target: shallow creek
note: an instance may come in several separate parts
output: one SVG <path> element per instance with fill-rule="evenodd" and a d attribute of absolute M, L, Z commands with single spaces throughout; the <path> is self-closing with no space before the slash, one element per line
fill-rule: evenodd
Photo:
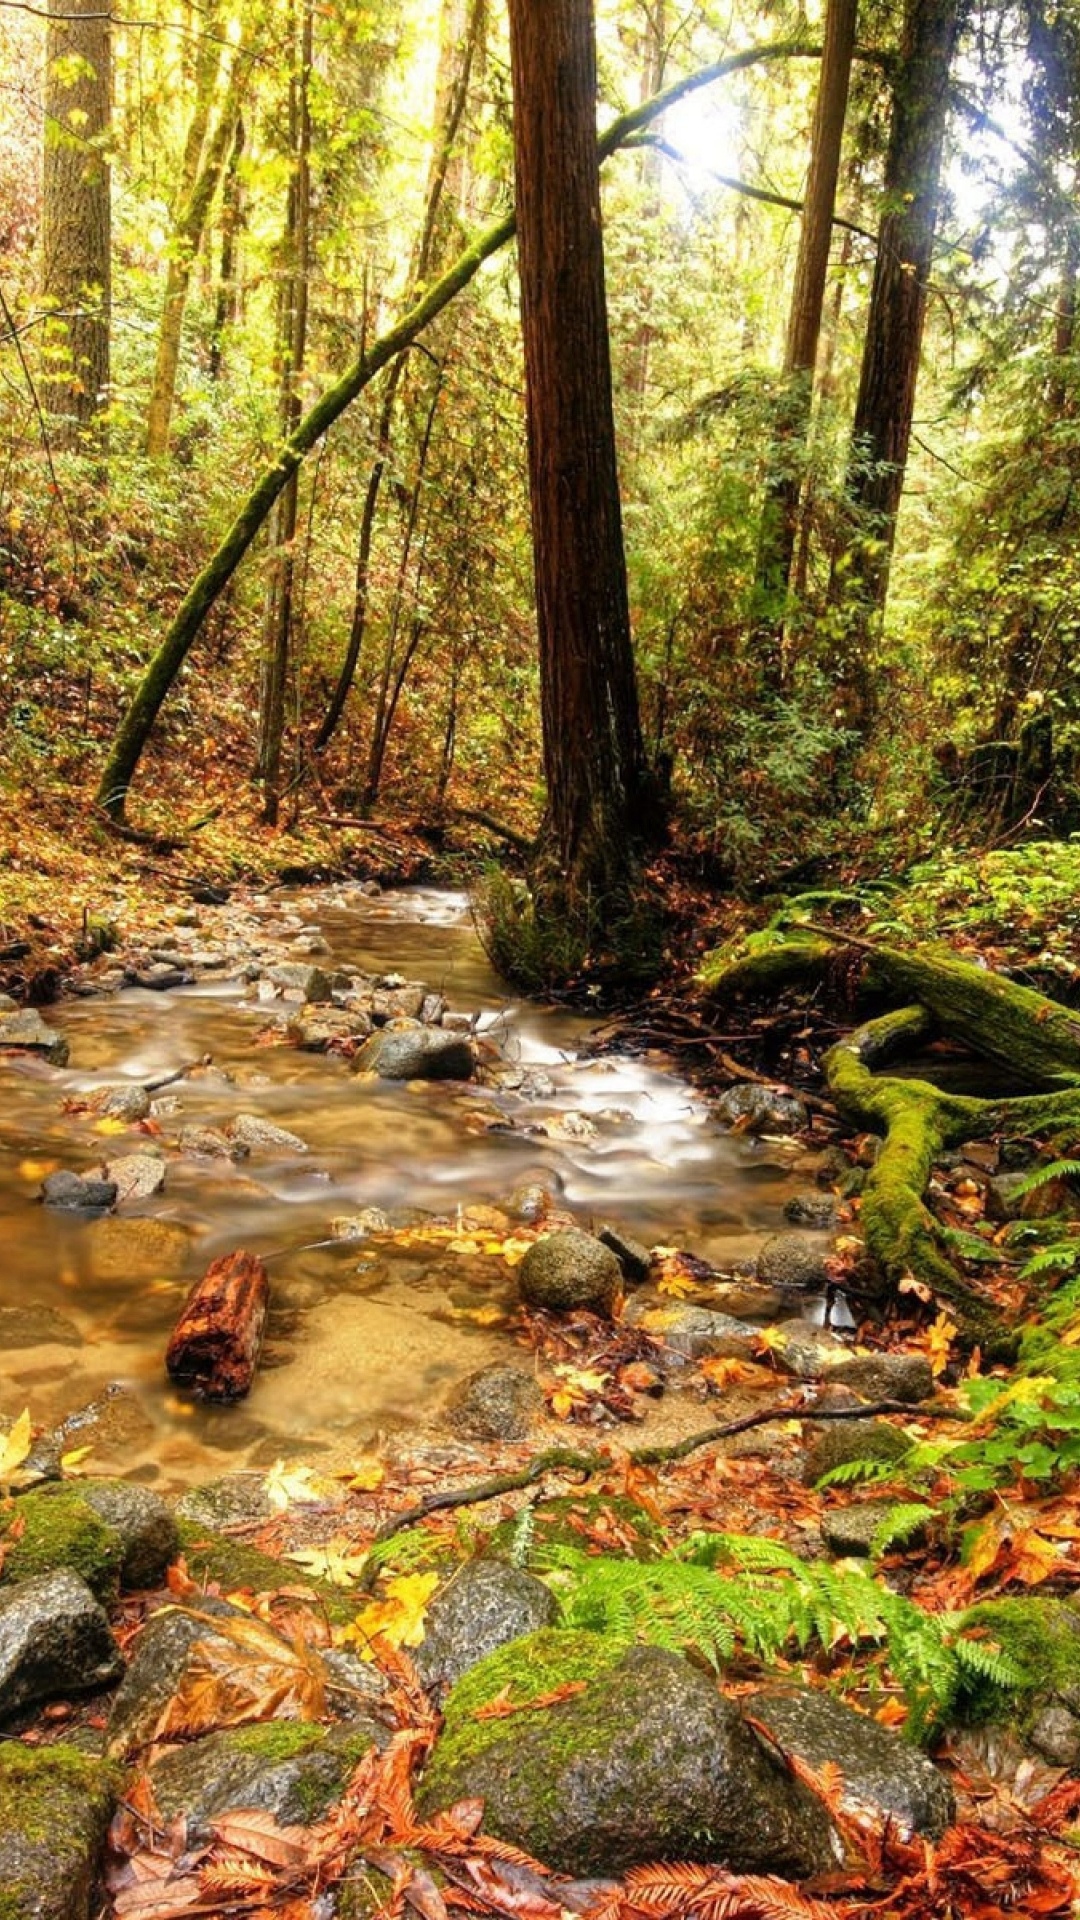
<path fill-rule="evenodd" d="M 538 1183 L 586 1227 L 611 1221 L 648 1244 L 678 1244 L 726 1268 L 753 1255 L 763 1236 L 782 1225 L 782 1204 L 799 1182 L 791 1144 L 747 1141 L 721 1129 L 704 1103 L 661 1057 L 591 1059 L 582 1052 L 590 1021 L 512 999 L 485 962 L 463 895 L 414 888 L 366 898 L 357 887 L 255 897 L 244 905 L 246 937 L 295 960 L 306 935 L 320 934 L 331 950 L 317 961 L 403 975 L 443 994 L 452 1010 L 475 1013 L 506 1059 L 528 1070 L 523 1089 L 430 1082 L 403 1084 L 355 1076 L 344 1059 L 258 1040 L 288 1010 L 257 985 L 207 972 L 193 985 L 165 992 L 137 988 L 62 1002 L 46 1018 L 70 1043 L 70 1065 L 58 1070 L 28 1056 L 0 1057 L 0 1303 L 11 1338 L 0 1336 L 0 1413 L 30 1406 L 35 1422 L 55 1424 L 95 1400 L 108 1414 L 85 1427 L 97 1469 L 139 1473 L 169 1489 L 278 1458 L 358 1451 L 377 1435 L 435 1421 L 449 1388 L 491 1360 L 527 1357 L 489 1310 L 513 1302 L 513 1277 L 501 1263 L 435 1247 L 350 1238 L 325 1245 L 335 1220 L 366 1208 L 426 1210 L 445 1217 L 479 1204 L 513 1210 L 513 1195 Z M 214 1257 L 242 1246 L 264 1256 L 272 1278 L 272 1306 L 265 1357 L 249 1400 L 233 1408 L 200 1407 L 174 1391 L 163 1374 L 163 1349 L 187 1290 Z M 167 1153 L 167 1185 L 157 1196 L 94 1221 L 42 1207 L 39 1182 L 57 1166 L 84 1172 L 143 1147 Z M 161 1092 L 156 1140 L 132 1128 L 105 1138 L 92 1115 L 63 1108 L 102 1084 L 151 1082 L 209 1054 L 214 1066 Z M 224 1126 L 241 1111 L 290 1129 L 308 1144 L 308 1154 L 258 1151 L 239 1163 L 178 1154 L 172 1143 L 180 1126 Z M 232 908 L 201 910 L 199 939 L 227 942 Z M 77 1447 L 83 1429 L 73 1421 L 67 1445 Z M 493 1108 L 510 1124 L 492 1133 Z"/>

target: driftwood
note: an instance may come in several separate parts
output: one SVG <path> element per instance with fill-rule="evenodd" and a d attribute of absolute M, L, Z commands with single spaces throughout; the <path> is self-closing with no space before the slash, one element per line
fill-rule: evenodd
<path fill-rule="evenodd" d="M 164 1363 L 170 1376 L 202 1399 L 227 1402 L 244 1397 L 251 1387 L 258 1358 L 269 1301 L 269 1279 L 263 1262 L 256 1256 L 241 1250 L 214 1261 L 191 1291 L 169 1341 Z"/>

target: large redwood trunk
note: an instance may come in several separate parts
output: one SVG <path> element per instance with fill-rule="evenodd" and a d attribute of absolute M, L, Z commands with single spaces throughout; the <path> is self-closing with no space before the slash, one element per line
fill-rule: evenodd
<path fill-rule="evenodd" d="M 595 118 L 596 88 L 594 33 L 590 0 L 510 0 L 517 213 L 547 807 L 534 883 L 538 910 L 568 914 L 587 933 L 625 912 L 635 886 L 635 851 L 648 832 L 647 782 L 632 651 L 613 421 Z"/>

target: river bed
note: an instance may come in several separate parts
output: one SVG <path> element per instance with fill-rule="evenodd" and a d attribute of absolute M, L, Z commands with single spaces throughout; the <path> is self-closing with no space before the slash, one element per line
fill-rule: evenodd
<path fill-rule="evenodd" d="M 287 1008 L 262 983 L 210 972 L 168 992 L 134 987 L 62 1001 L 47 1016 L 71 1047 L 68 1065 L 56 1069 L 31 1056 L 0 1055 L 0 1414 L 29 1408 L 36 1425 L 70 1420 L 69 1446 L 92 1439 L 94 1469 L 133 1472 L 171 1491 L 238 1468 L 361 1451 L 382 1436 L 438 1423 L 438 1409 L 459 1381 L 495 1359 L 529 1360 L 498 1312 L 513 1307 L 511 1270 L 440 1246 L 331 1237 L 335 1222 L 375 1207 L 406 1223 L 433 1214 L 453 1222 L 480 1205 L 514 1213 L 523 1189 L 543 1187 L 585 1228 L 610 1222 L 647 1244 L 675 1244 L 733 1271 L 782 1223 L 783 1202 L 800 1182 L 792 1142 L 754 1142 L 722 1129 L 696 1091 L 660 1056 L 589 1057 L 589 1019 L 513 999 L 485 960 L 464 895 L 422 888 L 366 895 L 358 886 L 254 896 L 236 907 L 200 909 L 198 939 L 227 943 L 231 929 L 289 958 L 324 940 L 318 963 L 415 978 L 442 995 L 521 1072 L 519 1087 L 378 1080 L 353 1073 L 346 1059 L 271 1042 Z M 187 1291 L 211 1260 L 240 1246 L 261 1254 L 271 1271 L 272 1303 L 265 1354 L 250 1397 L 238 1407 L 206 1407 L 175 1391 L 163 1373 L 163 1349 Z M 60 1166 L 84 1173 L 144 1147 L 167 1156 L 164 1191 L 97 1220 L 47 1209 L 39 1201 L 41 1179 Z M 177 1152 L 179 1127 L 222 1127 L 242 1111 L 293 1131 L 309 1152 L 261 1151 L 238 1163 Z M 104 1085 L 152 1082 L 208 1055 L 212 1065 L 160 1092 L 150 1140 L 131 1127 L 113 1135 L 90 1112 L 66 1110 Z"/>

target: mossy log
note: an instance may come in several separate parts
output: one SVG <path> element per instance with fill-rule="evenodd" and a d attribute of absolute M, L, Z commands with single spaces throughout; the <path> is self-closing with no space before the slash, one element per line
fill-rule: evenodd
<path fill-rule="evenodd" d="M 815 927 L 756 937 L 739 951 L 709 956 L 700 977 L 709 994 L 774 994 L 779 982 L 825 980 L 836 948 L 856 948 L 864 954 L 860 990 L 876 1002 L 893 1001 L 892 1009 L 867 1021 L 825 1055 L 824 1066 L 831 1094 L 845 1121 L 883 1135 L 883 1147 L 862 1194 L 861 1225 L 869 1251 L 892 1287 L 910 1279 L 948 1307 L 966 1340 L 1004 1357 L 1011 1340 L 994 1303 L 960 1274 L 942 1246 L 940 1230 L 923 1199 L 935 1159 L 943 1152 L 974 1139 L 1042 1133 L 1057 1138 L 1080 1139 L 1080 1017 L 1067 1007 L 976 965 L 924 948 L 905 953 Z M 945 1093 L 923 1079 L 884 1075 L 878 1069 L 940 1034 L 960 1041 L 1033 1090 L 1030 1094 L 984 1099 Z"/>

